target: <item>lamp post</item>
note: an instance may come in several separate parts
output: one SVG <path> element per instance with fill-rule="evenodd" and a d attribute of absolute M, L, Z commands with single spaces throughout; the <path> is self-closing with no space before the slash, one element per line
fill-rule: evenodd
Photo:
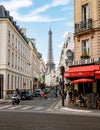
<path fill-rule="evenodd" d="M 64 106 L 64 74 L 65 70 L 64 66 L 61 66 L 61 70 L 62 80 L 62 106 Z"/>

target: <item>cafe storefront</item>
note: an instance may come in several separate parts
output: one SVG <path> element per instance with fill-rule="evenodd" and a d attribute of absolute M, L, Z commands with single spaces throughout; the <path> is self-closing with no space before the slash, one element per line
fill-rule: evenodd
<path fill-rule="evenodd" d="M 85 96 L 87 97 L 87 102 L 88 100 L 87 107 L 90 108 L 96 107 L 96 97 L 95 99 L 97 92 L 100 96 L 100 65 L 85 65 L 83 66 L 69 67 L 68 72 L 67 70 L 64 74 L 64 78 L 69 79 L 71 82 L 70 83 L 74 84 L 75 90 L 77 87 L 78 94 L 81 93 Z"/>
<path fill-rule="evenodd" d="M 98 93 L 96 92 L 100 93 L 100 86 L 99 88 L 100 84 L 100 65 L 84 65 L 86 66 L 82 66 L 70 67 L 64 74 L 64 78 L 70 79 L 71 81 L 82 78 L 85 78 L 94 80 L 94 82 L 92 83 L 88 83 L 91 85 L 88 85 L 89 86 L 85 88 L 89 88 L 85 90 L 89 91 L 90 89 L 91 91 L 91 86 L 93 91 L 93 92 Z M 81 88 L 79 87 L 78 87 L 79 89 Z M 87 84 L 85 85 L 86 86 L 87 86 Z M 80 84 L 79 85 L 80 87 Z"/>

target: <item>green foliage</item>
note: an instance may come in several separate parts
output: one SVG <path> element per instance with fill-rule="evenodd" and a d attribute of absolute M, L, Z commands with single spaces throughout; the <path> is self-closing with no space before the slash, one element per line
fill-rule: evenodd
<path fill-rule="evenodd" d="M 81 55 L 80 58 L 82 59 L 86 59 L 90 58 L 89 54 L 85 53 Z"/>
<path fill-rule="evenodd" d="M 72 85 L 66 85 L 66 88 L 67 90 L 71 88 L 72 89 L 75 87 Z"/>

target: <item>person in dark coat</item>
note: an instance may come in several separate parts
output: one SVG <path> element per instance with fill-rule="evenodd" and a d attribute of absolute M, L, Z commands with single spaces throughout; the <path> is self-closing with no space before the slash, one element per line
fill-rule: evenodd
<path fill-rule="evenodd" d="M 70 104 L 72 100 L 72 93 L 73 95 L 71 88 L 70 87 L 68 94 L 69 94 Z"/>

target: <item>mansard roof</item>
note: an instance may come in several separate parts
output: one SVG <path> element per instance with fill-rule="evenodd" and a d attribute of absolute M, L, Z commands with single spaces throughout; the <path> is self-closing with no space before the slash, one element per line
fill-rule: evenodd
<path fill-rule="evenodd" d="M 24 40 L 28 43 L 28 38 L 23 34 L 25 33 L 22 33 L 21 29 L 16 23 L 16 21 L 14 21 L 12 15 L 11 17 L 9 11 L 6 10 L 3 5 L 0 5 L 0 19 L 5 18 L 7 18 L 12 24 L 20 34 Z"/>

